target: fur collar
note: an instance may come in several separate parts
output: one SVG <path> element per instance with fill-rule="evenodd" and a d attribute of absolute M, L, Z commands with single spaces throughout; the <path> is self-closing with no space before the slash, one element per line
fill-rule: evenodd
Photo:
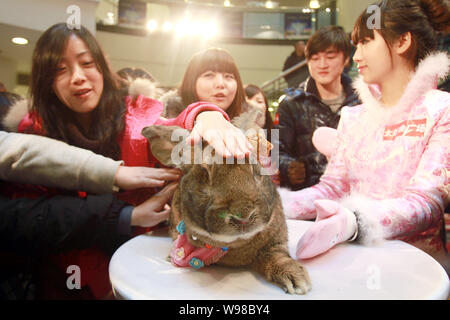
<path fill-rule="evenodd" d="M 23 100 L 19 100 L 10 107 L 2 122 L 3 125 L 6 130 L 10 132 L 17 132 L 18 130 L 18 126 L 20 122 L 25 116 L 29 111 L 30 106 L 29 101 L 28 99 L 21 99 Z"/>
<path fill-rule="evenodd" d="M 140 95 L 143 95 L 150 98 L 154 99 L 158 99 L 162 94 L 162 89 L 159 88 L 157 83 L 153 81 L 143 78 L 138 78 L 133 80 L 132 79 L 129 83 L 128 88 L 128 94 L 134 98 Z"/>
<path fill-rule="evenodd" d="M 429 55 L 421 61 L 415 71 L 411 75 L 411 79 L 398 103 L 394 108 L 384 105 L 381 101 L 381 94 L 379 86 L 365 83 L 361 75 L 355 80 L 353 85 L 370 116 L 375 119 L 380 118 L 380 113 L 384 119 L 394 119 L 396 115 L 406 112 L 423 96 L 429 91 L 437 88 L 438 79 L 447 77 L 449 72 L 450 60 L 446 52 L 436 52 Z"/>
<path fill-rule="evenodd" d="M 184 110 L 186 106 L 183 103 L 181 97 L 178 93 L 178 89 L 172 89 L 174 90 L 170 90 L 162 95 L 159 100 L 160 100 L 164 107 L 163 108 L 162 117 L 167 118 L 175 118 Z"/>

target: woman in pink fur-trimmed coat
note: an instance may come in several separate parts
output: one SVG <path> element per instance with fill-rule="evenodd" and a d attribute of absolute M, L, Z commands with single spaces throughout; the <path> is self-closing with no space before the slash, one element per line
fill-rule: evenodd
<path fill-rule="evenodd" d="M 343 109 L 337 132 L 337 142 L 332 152 L 328 166 L 319 183 L 312 187 L 295 192 L 281 190 L 285 214 L 292 219 L 317 219 L 314 224 L 301 238 L 297 247 L 297 258 L 303 259 L 310 258 L 327 251 L 338 243 L 355 239 L 364 244 L 371 244 L 383 239 L 401 239 L 418 247 L 445 263 L 449 259 L 444 244 L 443 211 L 449 199 L 448 170 L 450 166 L 450 94 L 436 90 L 438 79 L 447 76 L 450 63 L 446 53 L 427 54 L 416 49 L 417 56 L 411 53 L 413 40 L 417 49 L 424 40 L 413 30 L 397 36 L 396 41 L 386 41 L 383 28 L 379 30 L 366 29 L 368 14 L 364 12 L 356 22 L 353 39 L 358 48 L 354 57 L 361 75 L 354 84 L 363 103 L 359 106 Z M 390 0 L 382 10 L 385 22 L 403 23 L 398 14 L 413 14 L 403 6 L 409 1 Z M 431 28 L 427 13 L 415 28 Z"/>

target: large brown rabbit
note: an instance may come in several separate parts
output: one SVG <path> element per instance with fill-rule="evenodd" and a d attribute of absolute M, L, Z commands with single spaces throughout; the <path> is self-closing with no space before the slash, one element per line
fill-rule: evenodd
<path fill-rule="evenodd" d="M 312 288 L 307 271 L 300 263 L 289 256 L 287 244 L 288 239 L 285 219 L 279 195 L 269 176 L 260 174 L 261 167 L 257 164 L 250 164 L 248 159 L 245 164 L 204 164 L 206 163 L 194 164 L 193 150 L 189 153 L 192 161 L 180 163 L 175 159 L 185 150 L 189 150 L 183 142 L 171 141 L 172 133 L 176 130 L 186 136 L 190 133 L 178 127 L 152 126 L 146 128 L 141 132 L 150 142 L 153 155 L 166 166 L 178 166 L 184 174 L 173 197 L 169 231 L 174 241 L 179 235 L 177 228 L 180 222 L 184 220 L 185 233 L 190 245 L 200 248 L 206 247 L 227 248 L 226 252 L 216 264 L 237 267 L 248 266 L 289 293 L 304 294 Z M 255 112 L 249 112 L 234 120 L 234 124 L 245 131 L 254 126 Z M 184 152 L 184 157 L 190 152 Z"/>

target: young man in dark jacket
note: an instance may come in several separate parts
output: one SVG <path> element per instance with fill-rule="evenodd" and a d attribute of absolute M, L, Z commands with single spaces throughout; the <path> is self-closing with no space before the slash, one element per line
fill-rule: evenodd
<path fill-rule="evenodd" d="M 340 26 L 328 26 L 317 31 L 308 41 L 305 52 L 309 70 L 311 76 L 296 89 L 290 89 L 278 109 L 280 136 L 280 178 L 282 187 L 287 187 L 293 190 L 299 190 L 316 184 L 323 173 L 327 163 L 326 158 L 315 149 L 312 143 L 312 135 L 317 128 L 324 126 L 336 128 L 340 118 L 340 111 L 343 106 L 353 106 L 359 104 L 358 98 L 351 85 L 352 80 L 343 73 L 345 67 L 350 61 L 351 45 L 348 36 Z"/>

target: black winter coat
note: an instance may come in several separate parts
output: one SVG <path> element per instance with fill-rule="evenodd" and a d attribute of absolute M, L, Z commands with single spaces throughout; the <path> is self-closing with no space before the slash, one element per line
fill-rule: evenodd
<path fill-rule="evenodd" d="M 280 178 L 281 186 L 290 188 L 292 190 L 299 190 L 313 185 L 319 182 L 320 177 L 324 173 L 327 163 L 326 157 L 319 153 L 312 144 L 312 135 L 317 128 L 324 126 L 337 128 L 340 118 L 340 111 L 343 106 L 354 106 L 360 103 L 357 96 L 352 87 L 352 79 L 343 73 L 341 80 L 345 93 L 345 98 L 343 103 L 339 110 L 335 113 L 325 104 L 320 99 L 314 79 L 310 77 L 295 90 L 289 90 L 286 98 L 281 102 L 278 111 L 279 121 L 278 130 L 279 128 Z M 290 162 L 298 160 L 302 161 L 305 164 L 306 176 L 305 182 L 301 184 L 291 185 L 288 176 L 288 169 Z"/>
<path fill-rule="evenodd" d="M 43 197 L 36 199 L 23 198 L 13 199 L 0 195 L 0 252 L 8 252 L 20 255 L 35 257 L 76 249 L 83 249 L 91 247 L 96 247 L 111 255 L 121 244 L 130 239 L 131 235 L 119 235 L 118 227 L 120 212 L 126 203 L 117 199 L 113 195 L 107 194 L 105 195 L 90 195 L 85 198 L 80 198 L 72 196 L 65 196 Z"/>

